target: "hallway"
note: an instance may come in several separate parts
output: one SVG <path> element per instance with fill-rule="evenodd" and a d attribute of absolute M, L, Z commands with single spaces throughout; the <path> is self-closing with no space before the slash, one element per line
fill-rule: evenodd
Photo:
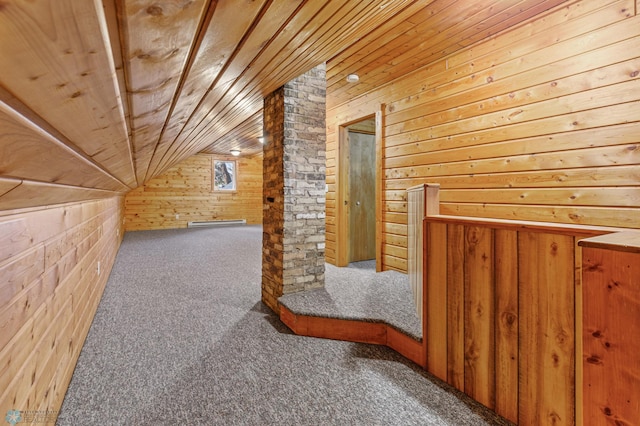
<path fill-rule="evenodd" d="M 453 393 L 416 366 L 385 347 L 294 336 L 260 300 L 261 226 L 244 226 L 213 229 L 190 229 L 132 232 L 126 234 L 104 294 L 80 357 L 58 420 L 58 425 L 169 425 L 182 424 L 197 425 L 232 424 L 255 425 L 484 425 L 498 422 L 494 415 L 458 393 Z M 326 279 L 332 279 L 329 267 Z"/>

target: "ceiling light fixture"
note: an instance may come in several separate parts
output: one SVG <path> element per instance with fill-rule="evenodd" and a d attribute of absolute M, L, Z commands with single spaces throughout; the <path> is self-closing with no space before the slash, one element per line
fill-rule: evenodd
<path fill-rule="evenodd" d="M 259 137 L 257 138 L 260 143 L 263 144 L 265 143 L 265 138 L 261 136 L 262 137 Z"/>
<path fill-rule="evenodd" d="M 230 151 L 233 156 L 239 156 L 240 154 L 240 150 L 236 149 L 234 149 Z"/>
<path fill-rule="evenodd" d="M 356 74 L 350 74 L 346 77 L 346 81 L 349 83 L 355 83 L 359 81 L 359 76 Z"/>

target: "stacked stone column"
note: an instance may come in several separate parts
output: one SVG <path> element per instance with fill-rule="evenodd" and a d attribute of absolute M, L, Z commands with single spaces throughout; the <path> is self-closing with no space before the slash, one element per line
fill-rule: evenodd
<path fill-rule="evenodd" d="M 263 166 L 263 234 L 262 301 L 278 313 L 277 298 L 284 294 L 324 287 L 325 243 L 325 200 L 326 84 L 325 68 L 323 64 L 286 84 L 266 97 L 264 101 L 264 132 L 265 140 Z"/>

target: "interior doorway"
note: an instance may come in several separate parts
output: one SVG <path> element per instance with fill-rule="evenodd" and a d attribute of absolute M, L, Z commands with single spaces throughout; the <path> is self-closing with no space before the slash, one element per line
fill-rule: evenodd
<path fill-rule="evenodd" d="M 378 250 L 379 245 L 377 227 L 378 216 L 377 211 L 378 185 L 377 166 L 378 156 L 376 130 L 376 117 L 372 116 L 341 127 L 339 146 L 339 173 L 338 220 L 339 224 L 338 259 L 338 266 L 347 266 L 349 263 L 372 260 L 376 262 L 376 270 L 380 270 Z"/>
<path fill-rule="evenodd" d="M 349 161 L 348 192 L 347 198 L 349 205 L 347 210 L 349 218 L 349 263 L 375 259 L 375 122 L 372 118 L 347 127 L 347 139 Z"/>

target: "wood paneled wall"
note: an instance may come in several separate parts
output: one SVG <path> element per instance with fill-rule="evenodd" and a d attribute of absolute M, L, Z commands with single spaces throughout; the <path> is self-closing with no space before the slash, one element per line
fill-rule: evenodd
<path fill-rule="evenodd" d="M 343 50 L 405 9 L 407 1 L 351 0 L 336 2 L 275 0 L 183 0 L 163 2 L 152 0 L 103 0 L 97 1 L 55 0 L 55 8 L 50 1 L 13 0 L 0 2 L 0 141 L 0 210 L 116 196 L 139 186 L 206 148 L 211 153 L 228 153 L 231 146 L 253 154 L 262 151 L 254 118 L 260 116 L 265 95 Z M 474 0 L 480 8 L 486 0 Z M 228 134 L 241 136 L 230 141 Z"/>
<path fill-rule="evenodd" d="M 123 197 L 113 197 L 108 199 L 55 206 L 42 209 L 0 211 L 0 412 L 4 415 L 9 410 L 59 410 L 78 357 L 102 294 L 123 235 L 122 221 Z"/>
<path fill-rule="evenodd" d="M 414 72 L 337 106 L 331 99 L 338 86 L 328 85 L 327 142 L 327 260 L 335 264 L 337 235 L 341 233 L 336 224 L 336 187 L 340 126 L 371 115 L 383 107 L 383 202 L 379 214 L 383 223 L 383 269 L 406 270 L 407 225 L 406 220 L 406 188 L 425 182 L 441 184 L 441 214 L 640 228 L 640 80 L 640 16 L 636 15 L 636 0 L 571 1 L 433 62 Z M 327 63 L 327 75 L 345 59 L 339 56 Z"/>
<path fill-rule="evenodd" d="M 579 421 L 580 364 L 581 307 L 580 250 L 576 242 L 582 238 L 599 234 L 605 231 L 556 227 L 535 226 L 531 223 L 475 220 L 467 218 L 433 216 L 426 219 L 425 330 L 427 370 L 513 422 L 523 425 L 572 425 Z"/>
<path fill-rule="evenodd" d="M 250 157 L 233 157 L 199 154 L 189 158 L 166 172 L 127 194 L 125 200 L 125 230 L 142 230 L 176 228 L 185 228 L 189 221 L 203 221 L 237 219 L 245 219 L 250 224 L 262 224 L 262 155 Z M 220 191 L 212 191 L 212 167 L 214 159 L 237 160 L 237 190 L 232 192 Z"/>
<path fill-rule="evenodd" d="M 589 420 L 588 424 L 636 425 L 640 417 L 640 320 L 640 233 L 634 234 L 627 232 L 580 241 L 583 254 L 582 268 L 584 293 L 583 332 L 584 351 L 582 357 L 584 376 L 584 418 Z"/>

